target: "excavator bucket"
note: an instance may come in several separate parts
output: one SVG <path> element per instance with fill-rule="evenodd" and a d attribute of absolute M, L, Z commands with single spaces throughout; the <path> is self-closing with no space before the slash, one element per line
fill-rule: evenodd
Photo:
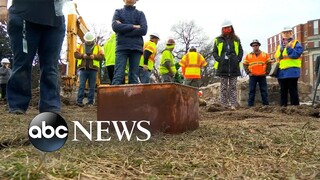
<path fill-rule="evenodd" d="M 97 112 L 97 121 L 126 121 L 130 123 L 126 126 L 131 129 L 134 123 L 129 122 L 149 121 L 149 125 L 143 127 L 147 129 L 152 133 L 160 132 L 172 134 L 175 134 L 197 129 L 199 126 L 198 113 L 199 109 L 198 94 L 198 90 L 195 88 L 174 83 L 165 83 L 161 84 L 147 84 L 125 85 L 114 86 L 100 85 L 97 92 L 97 103 L 98 107 Z"/>

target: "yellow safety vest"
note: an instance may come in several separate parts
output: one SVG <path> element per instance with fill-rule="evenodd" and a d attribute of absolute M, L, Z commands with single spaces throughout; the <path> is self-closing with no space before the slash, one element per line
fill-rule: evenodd
<path fill-rule="evenodd" d="M 104 52 L 105 54 L 104 55 L 105 59 L 106 63 L 105 61 L 105 66 L 108 66 L 115 65 L 116 43 L 116 35 L 114 32 L 106 42 L 104 45 Z"/>
<path fill-rule="evenodd" d="M 164 65 L 168 58 L 169 60 L 170 58 L 171 67 L 170 67 L 172 71 L 175 75 L 176 72 L 176 69 L 175 64 L 174 57 L 171 51 L 170 51 L 166 49 L 162 52 L 162 54 L 160 64 L 159 72 L 161 75 L 169 73 L 169 71 Z"/>
<path fill-rule="evenodd" d="M 143 50 L 147 50 L 151 52 L 152 52 L 152 53 L 149 58 L 148 61 L 148 68 L 151 72 L 153 69 L 155 61 L 155 57 L 157 52 L 156 44 L 155 43 L 151 41 L 147 41 L 144 45 Z M 140 64 L 138 65 L 143 66 L 144 64 L 144 56 L 142 55 L 140 59 Z"/>
<path fill-rule="evenodd" d="M 279 44 L 278 46 L 275 55 L 279 62 L 279 68 L 281 69 L 285 69 L 293 67 L 301 68 L 301 60 L 300 58 L 294 59 L 289 57 L 287 52 L 287 48 L 284 48 L 282 55 L 283 59 L 279 59 L 280 55 L 281 55 L 280 46 Z M 296 39 L 292 41 L 290 46 L 292 47 L 293 49 L 298 41 Z"/>
<path fill-rule="evenodd" d="M 98 60 L 94 60 L 92 61 L 93 63 L 92 65 L 94 69 L 96 69 L 100 68 L 100 61 Z M 98 55 L 100 50 L 100 49 L 99 45 L 95 45 L 95 46 L 92 53 L 94 55 Z M 78 68 L 83 67 L 85 67 L 85 65 L 82 59 L 77 59 L 77 66 Z M 82 44 L 78 45 L 78 47 L 79 49 L 81 54 L 85 53 L 84 52 L 84 49 L 83 44 Z"/>
<path fill-rule="evenodd" d="M 201 67 L 205 66 L 207 63 L 201 54 L 196 52 L 190 52 L 185 55 L 184 55 L 182 59 L 179 63 L 181 66 L 185 68 L 184 77 L 184 78 L 191 79 L 197 79 L 201 78 Z"/>
<path fill-rule="evenodd" d="M 216 46 L 217 44 L 218 52 L 218 56 L 221 57 L 222 50 L 223 48 L 223 44 L 224 46 L 223 42 L 219 42 L 218 44 L 218 40 L 216 37 L 215 42 Z M 236 49 L 234 49 L 237 56 L 239 53 L 239 43 L 236 41 L 234 41 L 234 47 Z M 214 64 L 214 69 L 218 69 L 219 63 L 220 62 L 215 61 Z"/>

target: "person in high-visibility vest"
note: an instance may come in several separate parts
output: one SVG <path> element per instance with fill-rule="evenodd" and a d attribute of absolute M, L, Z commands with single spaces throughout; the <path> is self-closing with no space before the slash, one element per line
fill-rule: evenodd
<path fill-rule="evenodd" d="M 104 66 L 106 67 L 108 76 L 110 80 L 110 85 L 112 81 L 114 76 L 114 70 L 116 54 L 116 34 L 114 33 L 112 33 L 107 41 L 105 42 L 104 47 L 104 55 L 105 61 Z"/>
<path fill-rule="evenodd" d="M 232 23 L 228 20 L 224 20 L 221 27 L 222 34 L 216 38 L 214 41 L 213 56 L 215 60 L 214 67 L 216 70 L 216 76 L 219 76 L 221 80 L 220 89 L 220 102 L 222 106 L 227 107 L 229 106 L 229 99 L 231 104 L 231 109 L 234 110 L 238 107 L 237 96 L 237 77 L 241 75 L 239 63 L 242 61 L 243 51 L 239 37 L 235 34 L 234 29 Z"/>
<path fill-rule="evenodd" d="M 88 105 L 89 107 L 93 105 L 94 101 L 94 96 L 96 83 L 97 73 L 100 67 L 100 61 L 102 61 L 104 56 L 103 52 L 103 48 L 95 43 L 95 36 L 92 32 L 87 32 L 84 36 L 85 43 L 80 45 L 78 45 L 77 49 L 74 55 L 77 60 L 77 67 L 80 73 L 79 85 L 76 103 L 77 103 L 78 106 L 82 107 L 84 106 L 83 102 L 85 86 L 86 86 L 86 81 L 88 80 L 89 87 L 88 98 Z"/>
<path fill-rule="evenodd" d="M 261 95 L 262 103 L 264 105 L 269 105 L 268 94 L 267 80 L 266 77 L 269 73 L 271 68 L 271 61 L 269 55 L 265 52 L 262 51 L 258 48 L 262 45 L 261 44 L 257 39 L 254 39 L 250 44 L 253 50 L 251 53 L 247 54 L 244 60 L 243 65 L 245 71 L 249 76 L 249 91 L 248 106 L 250 107 L 254 106 L 255 97 L 256 91 L 256 86 L 258 82 Z"/>
<path fill-rule="evenodd" d="M 293 37 L 293 32 L 291 27 L 285 27 L 281 33 L 282 38 L 280 43 L 277 48 L 275 55 L 276 60 L 279 62 L 279 69 L 276 76 L 278 80 L 280 87 L 280 94 L 281 98 L 280 102 L 280 106 L 287 106 L 288 102 L 288 91 L 290 95 L 290 105 L 300 105 L 298 91 L 298 80 L 300 76 L 301 70 L 301 59 L 300 57 L 303 52 L 303 48 L 301 44 Z"/>
<path fill-rule="evenodd" d="M 160 65 L 159 72 L 161 76 L 162 82 L 174 82 L 174 77 L 176 73 L 177 70 L 176 69 L 174 56 L 172 52 L 174 50 L 175 46 L 175 42 L 173 39 L 169 39 L 167 42 L 166 47 L 162 52 L 160 63 Z"/>
<path fill-rule="evenodd" d="M 143 52 L 143 54 L 140 59 L 139 72 L 139 78 L 141 83 L 149 83 L 152 70 L 153 70 L 155 62 L 155 58 L 157 51 L 157 44 L 159 40 L 159 36 L 157 33 L 154 33 L 150 34 L 150 40 L 144 43 Z"/>
<path fill-rule="evenodd" d="M 186 85 L 192 86 L 198 88 L 200 87 L 201 79 L 201 68 L 206 66 L 207 64 L 206 60 L 204 58 L 201 54 L 197 52 L 197 49 L 193 46 L 191 46 L 188 53 L 184 55 L 179 63 L 180 64 L 182 69 L 182 73 L 184 77 L 183 84 Z"/>

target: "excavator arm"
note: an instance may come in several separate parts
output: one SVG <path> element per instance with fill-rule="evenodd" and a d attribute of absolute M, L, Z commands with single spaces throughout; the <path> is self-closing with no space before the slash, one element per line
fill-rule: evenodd
<path fill-rule="evenodd" d="M 78 36 L 83 43 L 84 41 L 83 37 L 84 37 L 85 32 L 86 34 L 89 30 L 86 25 L 83 19 L 78 12 L 76 4 L 75 5 L 76 14 L 70 14 L 68 15 L 67 28 L 67 66 L 66 75 L 62 76 L 63 84 L 63 89 L 62 87 L 63 92 L 67 95 L 71 95 L 73 90 L 77 87 L 77 76 L 76 74 L 77 70 L 76 63 L 76 59 L 74 56 L 74 52 L 76 51 L 77 43 L 77 38 Z"/>

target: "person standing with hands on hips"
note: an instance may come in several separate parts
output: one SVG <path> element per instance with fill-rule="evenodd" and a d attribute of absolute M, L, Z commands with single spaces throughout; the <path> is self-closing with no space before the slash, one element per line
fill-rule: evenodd
<path fill-rule="evenodd" d="M 290 95 L 290 101 L 291 105 L 300 105 L 298 91 L 298 80 L 300 76 L 301 70 L 301 61 L 300 57 L 303 52 L 303 48 L 299 42 L 293 36 L 293 32 L 291 27 L 285 27 L 281 33 L 282 39 L 279 46 L 277 48 L 275 55 L 276 60 L 279 62 L 279 69 L 276 76 L 278 80 L 280 87 L 280 94 L 281 98 L 280 102 L 280 106 L 287 106 L 288 100 L 288 91 Z"/>
<path fill-rule="evenodd" d="M 116 57 L 114 79 L 113 77 L 112 85 L 118 85 L 123 84 L 123 80 L 125 76 L 125 71 L 128 60 L 129 62 L 129 84 L 139 84 L 139 68 L 140 58 L 143 53 L 143 46 L 144 42 L 142 36 L 146 35 L 147 31 L 147 21 L 144 13 L 136 9 L 135 5 L 138 0 L 123 0 L 125 4 L 123 8 L 115 10 L 112 21 L 112 30 L 116 33 L 117 37 L 116 48 Z"/>
<path fill-rule="evenodd" d="M 12 66 L 12 74 L 9 79 L 7 86 L 7 99 L 10 113 L 19 114 L 23 114 L 27 111 L 31 97 L 31 77 L 32 65 L 35 55 L 38 54 L 40 66 L 40 89 L 39 112 L 49 112 L 60 113 L 61 109 L 60 94 L 60 89 L 58 77 L 58 60 L 60 57 L 60 53 L 65 34 L 65 19 L 62 10 L 65 0 L 13 0 L 10 9 L 9 7 L 8 24 L 7 28 L 10 40 L 11 48 L 14 54 Z M 0 21 L 4 22 L 8 13 L 6 0 L 0 0 Z"/>

